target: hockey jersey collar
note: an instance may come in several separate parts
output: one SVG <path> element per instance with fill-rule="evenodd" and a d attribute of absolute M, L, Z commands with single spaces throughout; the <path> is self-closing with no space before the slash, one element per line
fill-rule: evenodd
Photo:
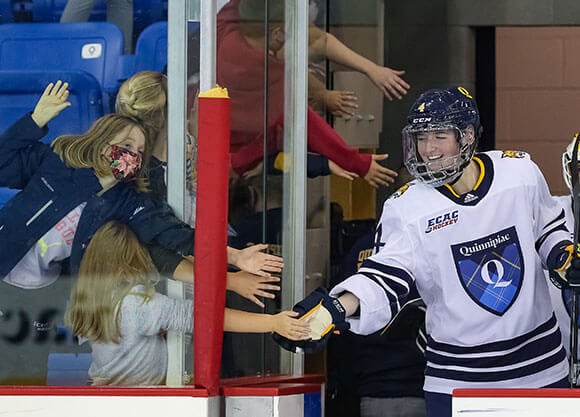
<path fill-rule="evenodd" d="M 488 155 L 482 153 L 474 156 L 473 160 L 480 165 L 480 175 L 473 190 L 461 195 L 457 194 L 450 185 L 447 184 L 437 188 L 438 191 L 456 204 L 467 206 L 474 206 L 485 197 L 489 190 L 493 181 L 494 173 L 493 164 Z"/>

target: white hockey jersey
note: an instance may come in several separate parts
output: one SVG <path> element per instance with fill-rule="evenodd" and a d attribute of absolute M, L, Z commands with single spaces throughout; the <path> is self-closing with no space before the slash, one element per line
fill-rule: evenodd
<path fill-rule="evenodd" d="M 414 181 L 401 188 L 386 201 L 376 235 L 374 254 L 363 262 L 358 272 L 332 289 L 331 296 L 348 291 L 360 298 L 360 315 L 348 318 L 354 333 L 369 334 L 385 326 L 404 302 L 411 282 L 415 281 L 420 294 L 427 306 L 426 325 L 428 338 L 425 391 L 451 394 L 454 388 L 501 388 L 512 387 L 531 388 L 545 386 L 567 377 L 568 367 L 559 329 L 548 294 L 548 284 L 542 267 L 552 247 L 569 237 L 562 208 L 552 199 L 543 175 L 525 152 L 493 151 L 475 155 L 474 160 L 480 165 L 481 174 L 473 191 L 459 196 L 448 185 L 436 189 Z"/>

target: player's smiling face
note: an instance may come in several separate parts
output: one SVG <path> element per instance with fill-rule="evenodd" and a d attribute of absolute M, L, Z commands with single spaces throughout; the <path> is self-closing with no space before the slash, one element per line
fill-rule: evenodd
<path fill-rule="evenodd" d="M 452 129 L 439 130 L 420 132 L 416 133 L 417 150 L 424 163 L 433 171 L 437 171 L 448 168 L 450 164 L 459 153 L 459 146 L 456 135 L 456 131 Z"/>

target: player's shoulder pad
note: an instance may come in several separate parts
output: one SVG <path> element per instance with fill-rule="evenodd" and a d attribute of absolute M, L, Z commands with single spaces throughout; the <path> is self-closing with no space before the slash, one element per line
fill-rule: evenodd
<path fill-rule="evenodd" d="M 406 192 L 410 189 L 409 188 L 415 185 L 415 181 L 412 181 L 407 183 L 402 186 L 389 196 L 388 200 L 393 200 L 399 198 Z"/>
<path fill-rule="evenodd" d="M 501 156 L 502 159 L 506 158 L 519 159 L 530 159 L 530 155 L 526 152 L 525 151 L 511 150 L 503 150 Z"/>

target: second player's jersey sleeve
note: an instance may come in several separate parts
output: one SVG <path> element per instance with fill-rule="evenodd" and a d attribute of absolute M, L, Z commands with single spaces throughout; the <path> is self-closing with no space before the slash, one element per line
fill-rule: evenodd
<path fill-rule="evenodd" d="M 413 256 L 416 244 L 411 239 L 407 229 L 408 226 L 403 224 L 396 208 L 391 203 L 388 199 L 384 206 L 383 211 L 375 236 L 373 255 L 364 260 L 357 273 L 343 281 L 331 290 L 331 295 L 336 296 L 343 292 L 347 291 L 355 295 L 360 301 L 360 314 L 352 316 L 347 319 L 353 332 L 366 335 L 377 331 L 385 326 L 400 309 L 408 295 L 414 279 L 412 272 L 415 267 L 415 260 Z"/>
<path fill-rule="evenodd" d="M 562 241 L 570 239 L 570 233 L 566 227 L 566 220 L 565 211 L 551 195 L 545 179 L 543 175 L 535 163 L 531 162 L 537 185 L 533 203 L 534 211 L 534 233 L 536 237 L 536 241 L 535 245 L 544 267 L 546 269 L 546 260 L 548 255 L 554 246 Z"/>

